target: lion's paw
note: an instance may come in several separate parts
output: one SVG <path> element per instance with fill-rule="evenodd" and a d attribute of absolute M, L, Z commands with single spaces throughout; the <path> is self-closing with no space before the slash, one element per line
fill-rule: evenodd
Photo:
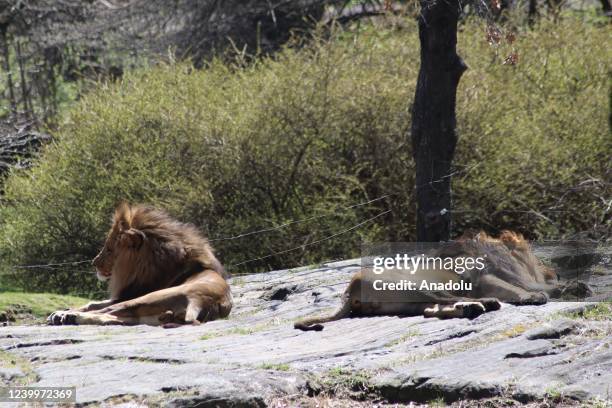
<path fill-rule="evenodd" d="M 460 311 L 463 318 L 473 319 L 481 315 L 486 312 L 485 306 L 479 302 L 459 302 L 454 305 L 455 309 Z"/>
<path fill-rule="evenodd" d="M 50 325 L 77 325 L 77 312 L 70 310 L 62 310 L 51 313 L 47 319 L 47 323 Z"/>
<path fill-rule="evenodd" d="M 520 302 L 521 305 L 539 305 L 546 304 L 548 300 L 548 296 L 543 292 L 536 292 L 532 293 L 528 293 L 530 294 L 521 297 Z"/>
<path fill-rule="evenodd" d="M 485 308 L 487 312 L 499 310 L 501 308 L 501 304 L 498 299 L 494 298 L 480 298 L 482 299 L 478 299 L 478 302 L 482 304 Z"/>

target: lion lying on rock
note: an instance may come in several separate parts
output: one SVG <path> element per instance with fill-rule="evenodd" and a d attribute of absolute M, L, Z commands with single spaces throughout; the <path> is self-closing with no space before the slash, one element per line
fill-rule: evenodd
<path fill-rule="evenodd" d="M 400 315 L 445 318 L 475 318 L 483 313 L 499 309 L 501 301 L 517 305 L 545 304 L 550 296 L 557 297 L 573 291 L 588 293 L 588 286 L 579 282 L 560 283 L 555 272 L 537 259 L 532 252 L 528 243 L 520 234 L 504 230 L 498 239 L 492 238 L 483 232 L 470 236 L 464 236 L 443 246 L 431 255 L 453 259 L 482 256 L 484 268 L 459 275 L 454 271 L 441 268 L 430 270 L 418 269 L 408 277 L 413 281 L 451 282 L 464 289 L 466 281 L 470 283 L 469 288 L 461 291 L 429 290 L 408 290 L 400 292 L 391 290 L 373 291 L 376 286 L 389 288 L 389 283 L 395 284 L 404 281 L 407 276 L 405 271 L 392 270 L 382 275 L 377 275 L 364 268 L 353 277 L 342 297 L 342 305 L 338 311 L 328 316 L 307 318 L 296 322 L 293 327 L 302 330 L 322 330 L 324 323 L 355 316 Z"/>
<path fill-rule="evenodd" d="M 110 300 L 89 304 L 79 309 L 53 312 L 47 319 L 49 324 L 59 325 L 68 324 L 82 324 L 97 325 L 118 324 L 133 325 L 137 324 L 160 325 L 197 324 L 228 316 L 232 307 L 232 299 L 229 284 L 225 281 L 228 277 L 221 264 L 215 257 L 207 240 L 191 225 L 178 222 L 162 211 L 143 206 L 133 206 L 123 203 L 115 211 L 113 223 L 103 248 L 93 261 L 98 277 L 109 282 Z"/>

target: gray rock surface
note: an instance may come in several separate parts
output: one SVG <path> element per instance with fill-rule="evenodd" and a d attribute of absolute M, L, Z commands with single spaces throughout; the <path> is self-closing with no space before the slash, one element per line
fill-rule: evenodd
<path fill-rule="evenodd" d="M 580 322 L 567 319 L 560 319 L 528 331 L 525 336 L 528 340 L 547 339 L 558 339 L 571 333 L 575 333 L 585 327 Z"/>
<path fill-rule="evenodd" d="M 9 382 L 20 377 L 22 377 L 25 375 L 22 370 L 18 368 L 10 367 L 4 368 L 0 367 L 0 379 L 4 380 L 7 382 Z"/>
<path fill-rule="evenodd" d="M 419 317 L 383 317 L 347 319 L 327 324 L 323 332 L 302 332 L 292 329 L 293 320 L 304 316 L 332 311 L 339 305 L 339 297 L 353 273 L 359 269 L 359 260 L 352 260 L 327 265 L 232 278 L 235 305 L 230 318 L 195 326 L 166 329 L 144 326 L 127 327 L 53 326 L 11 326 L 0 328 L 0 357 L 8 355 L 20 361 L 23 373 L 0 368 L 0 382 L 12 383 L 28 374 L 34 386 L 76 386 L 78 403 L 121 404 L 129 406 L 130 400 L 173 407 L 200 406 L 264 407 L 281 398 L 310 395 L 343 385 L 349 388 L 365 383 L 371 398 L 393 402 L 426 401 L 442 397 L 449 402 L 465 398 L 510 397 L 523 402 L 561 394 L 583 401 L 593 399 L 610 400 L 612 393 L 612 323 L 609 318 L 572 320 L 568 315 L 593 307 L 594 303 L 552 302 L 545 305 L 517 307 L 503 304 L 501 309 L 473 319 L 436 320 Z"/>

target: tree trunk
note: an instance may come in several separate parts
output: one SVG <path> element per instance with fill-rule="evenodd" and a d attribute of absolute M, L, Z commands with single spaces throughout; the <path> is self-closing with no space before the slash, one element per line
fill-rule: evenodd
<path fill-rule="evenodd" d="M 537 18 L 538 13 L 537 4 L 537 0 L 529 0 L 528 5 L 528 22 L 530 26 L 534 25 Z"/>
<path fill-rule="evenodd" d="M 27 117 L 33 115 L 33 110 L 31 106 L 25 73 L 25 69 L 22 55 L 21 50 L 21 46 L 19 40 L 15 41 L 16 53 L 16 59 L 17 59 L 20 76 L 22 96 L 22 102 L 24 111 L 24 115 Z"/>
<path fill-rule="evenodd" d="M 0 31 L 2 39 L 2 51 L 4 55 L 4 69 L 6 73 L 7 79 L 7 86 L 9 95 L 9 99 L 11 110 L 12 115 L 15 115 L 17 110 L 16 101 L 13 83 L 12 76 L 10 61 L 10 54 L 8 42 L 8 38 L 6 30 L 6 26 L 0 27 Z"/>
<path fill-rule="evenodd" d="M 412 140 L 413 154 L 416 165 L 417 225 L 417 240 L 421 242 L 436 242 L 450 240 L 451 212 L 451 165 L 457 140 L 455 111 L 457 87 L 462 74 L 468 68 L 456 52 L 457 25 L 460 9 L 459 0 L 421 0 L 421 14 L 419 18 L 419 33 L 421 48 L 421 62 L 412 114 Z"/>

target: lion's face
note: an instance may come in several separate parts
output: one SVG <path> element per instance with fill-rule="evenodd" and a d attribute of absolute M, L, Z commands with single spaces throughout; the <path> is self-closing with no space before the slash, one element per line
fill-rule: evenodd
<path fill-rule="evenodd" d="M 139 250 L 146 236 L 142 231 L 130 227 L 129 206 L 121 205 L 116 211 L 113 225 L 107 236 L 104 246 L 95 258 L 92 263 L 96 270 L 98 279 L 105 281 L 111 278 L 116 265 L 119 260 Z"/>
<path fill-rule="evenodd" d="M 102 249 L 94 259 L 92 263 L 95 268 L 98 279 L 104 281 L 109 279 L 112 275 L 112 270 L 117 256 L 117 238 L 118 232 L 112 229 L 109 234 Z"/>

